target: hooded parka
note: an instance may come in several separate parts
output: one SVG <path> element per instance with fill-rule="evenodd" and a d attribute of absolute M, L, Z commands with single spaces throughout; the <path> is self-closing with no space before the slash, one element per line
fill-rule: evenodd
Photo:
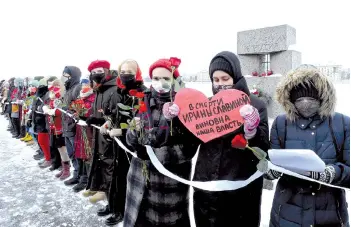
<path fill-rule="evenodd" d="M 332 165 L 337 172 L 332 184 L 350 188 L 350 117 L 338 113 L 334 113 L 334 109 L 336 104 L 336 92 L 332 83 L 326 77 L 316 70 L 308 70 L 304 69 L 294 71 L 286 76 L 285 78 L 277 88 L 277 98 L 280 104 L 284 107 L 286 114 L 276 118 L 271 129 L 271 145 L 272 149 L 278 149 L 282 148 L 291 149 L 308 149 L 312 150 L 324 161 L 326 165 Z M 272 206 L 270 224 L 271 227 L 302 227 L 319 226 L 328 227 L 349 226 L 347 204 L 344 190 L 328 187 L 286 175 L 283 175 L 278 181 Z M 320 106 L 318 114 L 308 119 L 300 117 L 297 110 L 294 105 L 290 100 L 291 89 L 303 84 L 312 84 L 317 89 L 320 102 Z M 335 137 L 336 143 L 333 142 L 333 132 Z"/>

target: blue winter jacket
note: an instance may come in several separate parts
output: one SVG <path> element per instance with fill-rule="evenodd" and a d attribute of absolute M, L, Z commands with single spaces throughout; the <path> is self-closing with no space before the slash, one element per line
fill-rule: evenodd
<path fill-rule="evenodd" d="M 272 207 L 270 225 L 272 227 L 283 227 L 338 226 L 349 226 L 347 204 L 344 190 L 329 187 L 292 177 L 284 174 L 279 180 L 277 185 Z M 272 149 L 280 149 L 282 145 L 287 149 L 312 149 L 324 161 L 326 165 L 333 165 L 336 171 L 336 176 L 332 184 L 350 188 L 350 117 L 337 113 L 331 117 L 331 126 L 333 129 L 331 132 L 329 125 L 329 118 L 317 116 L 312 119 L 299 119 L 293 122 L 286 119 L 285 115 L 277 117 L 274 122 L 271 131 L 271 145 Z M 332 131 L 334 132 L 335 137 L 338 148 L 344 145 L 339 157 L 339 159 L 333 141 Z M 285 143 L 283 141 L 285 136 Z"/>

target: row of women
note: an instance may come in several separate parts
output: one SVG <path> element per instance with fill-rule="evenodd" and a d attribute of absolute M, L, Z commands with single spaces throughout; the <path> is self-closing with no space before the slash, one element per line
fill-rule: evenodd
<path fill-rule="evenodd" d="M 252 104 L 243 106 L 239 111 L 245 122 L 238 130 L 205 143 L 192 134 L 178 119 L 179 108 L 173 101 L 177 92 L 176 83 L 182 83 L 178 68 L 180 61 L 175 63 L 172 59 L 161 59 L 150 65 L 149 74 L 152 81 L 150 88 L 144 86 L 139 66 L 135 60 L 125 60 L 116 71 L 110 69 L 110 63 L 103 60 L 93 61 L 88 67 L 90 78 L 81 78 L 80 70 L 73 66 L 65 66 L 61 80 L 53 77 L 40 79 L 37 89 L 34 83 L 29 84 L 27 97 L 34 97 L 30 108 L 21 102 L 23 96 L 12 94 L 19 86 L 12 88 L 11 81 L 4 86 L 11 94 L 2 98 L 13 129 L 17 136 L 14 105 L 20 105 L 26 122 L 21 123 L 38 142 L 45 158 L 40 166 L 44 168 L 50 166 L 54 170 L 63 166 L 56 176 L 63 180 L 69 176 L 71 161 L 74 168 L 74 175 L 68 184 L 77 183 L 75 191 L 86 188 L 83 194 L 91 197 L 91 202 L 107 198 L 109 204 L 98 212 L 99 216 L 111 215 L 106 221 L 106 225 L 114 225 L 122 221 L 125 227 L 142 226 L 190 226 L 188 211 L 189 200 L 188 196 L 189 186 L 159 173 L 152 164 L 146 151 L 145 145 L 151 146 L 156 156 L 166 169 L 185 179 L 190 179 L 192 160 L 200 144 L 193 180 L 198 181 L 229 180 L 233 181 L 246 180 L 256 171 L 259 161 L 251 151 L 234 148 L 231 142 L 235 135 L 242 134 L 251 147 L 258 147 L 266 152 L 270 149 L 311 149 L 327 164 L 324 172 L 309 172 L 307 176 L 318 181 L 349 188 L 350 182 L 350 120 L 348 116 L 334 112 L 336 101 L 336 90 L 328 78 L 312 66 L 297 68 L 284 77 L 277 88 L 277 99 L 287 112 L 276 118 L 270 131 L 270 139 L 266 105 L 259 98 L 250 93 L 237 56 L 233 53 L 225 51 L 218 54 L 210 61 L 209 70 L 213 94 L 226 89 L 237 89 L 249 95 Z M 270 226 L 280 227 L 305 226 L 349 226 L 347 204 L 344 190 L 327 186 L 266 169 L 264 177 L 270 180 L 279 179 L 277 185 L 271 210 Z M 242 189 L 217 192 L 194 189 L 194 214 L 197 227 L 250 226 L 260 226 L 261 201 L 263 182 L 262 176 Z M 135 157 L 129 154 L 117 144 L 114 138 L 118 138 L 126 147 L 135 152 Z"/>

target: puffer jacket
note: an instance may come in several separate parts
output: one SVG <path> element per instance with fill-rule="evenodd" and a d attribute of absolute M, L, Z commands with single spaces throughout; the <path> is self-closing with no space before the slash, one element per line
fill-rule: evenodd
<path fill-rule="evenodd" d="M 69 112 L 73 111 L 69 108 L 72 102 L 78 98 L 81 88 L 80 80 L 81 74 L 81 73 L 80 69 L 74 66 L 65 66 L 70 70 L 71 74 L 71 78 L 65 82 L 65 86 L 66 90 L 63 100 L 64 109 Z M 63 136 L 66 137 L 74 137 L 76 132 L 76 124 L 72 118 L 65 114 L 62 114 L 63 128 Z"/>
<path fill-rule="evenodd" d="M 336 101 L 335 90 L 332 83 L 319 74 L 319 72 L 310 73 L 303 71 L 297 76 L 287 75 L 286 79 L 277 87 L 277 95 L 278 101 L 282 104 L 288 114 L 277 117 L 273 124 L 271 132 L 271 147 L 274 149 L 286 148 L 287 149 L 311 149 L 324 161 L 326 165 L 332 165 L 336 171 L 336 175 L 332 184 L 350 188 L 350 118 L 339 113 L 333 113 Z M 328 187 L 286 175 L 283 175 L 279 180 L 276 189 L 271 212 L 270 227 L 282 227 L 291 226 L 295 227 L 326 226 L 349 226 L 347 204 L 344 190 Z M 321 105 L 319 114 L 309 119 L 300 118 L 294 106 L 290 101 L 290 92 L 293 87 L 308 80 L 312 81 L 321 96 Z M 335 145 L 333 142 L 333 132 L 335 136 Z"/>
<path fill-rule="evenodd" d="M 256 180 L 245 187 L 234 191 L 216 192 L 205 191 L 198 189 L 194 189 L 194 209 L 196 225 L 203 227 L 217 227 L 236 226 L 237 223 L 242 223 L 242 226 L 256 227 L 260 225 L 261 199 L 263 184 L 263 176 Z M 231 141 L 237 133 L 244 133 L 243 126 L 236 131 L 201 145 L 195 169 L 194 180 L 199 181 L 226 180 L 230 180 L 234 181 L 247 179 L 257 171 L 256 165 L 260 162 L 251 151 L 236 149 L 231 146 Z M 245 92 L 250 97 L 251 105 L 258 109 L 261 121 L 257 129 L 256 135 L 251 139 L 248 142 L 251 147 L 258 147 L 265 151 L 269 149 L 269 138 L 267 112 L 265 104 L 258 98 L 250 93 L 245 79 L 242 75 L 239 60 L 233 53 L 227 52 L 223 52 L 217 55 L 224 58 L 231 63 L 232 69 L 234 73 L 235 89 Z"/>

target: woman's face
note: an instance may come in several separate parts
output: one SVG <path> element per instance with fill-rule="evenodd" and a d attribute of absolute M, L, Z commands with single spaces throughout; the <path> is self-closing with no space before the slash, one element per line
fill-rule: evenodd
<path fill-rule="evenodd" d="M 223 71 L 218 70 L 213 73 L 213 85 L 233 85 L 234 83 L 233 78 L 227 73 Z"/>
<path fill-rule="evenodd" d="M 155 68 L 152 73 L 152 86 L 157 92 L 161 93 L 165 93 L 170 91 L 172 84 L 172 74 L 168 69 L 162 68 Z"/>
<path fill-rule="evenodd" d="M 152 81 L 162 81 L 162 80 L 167 82 L 167 81 L 171 82 L 172 74 L 168 69 L 162 68 L 155 68 L 152 73 Z"/>
<path fill-rule="evenodd" d="M 137 65 L 133 62 L 128 62 L 124 63 L 121 67 L 120 75 L 121 74 L 131 74 L 136 75 L 137 69 Z"/>

